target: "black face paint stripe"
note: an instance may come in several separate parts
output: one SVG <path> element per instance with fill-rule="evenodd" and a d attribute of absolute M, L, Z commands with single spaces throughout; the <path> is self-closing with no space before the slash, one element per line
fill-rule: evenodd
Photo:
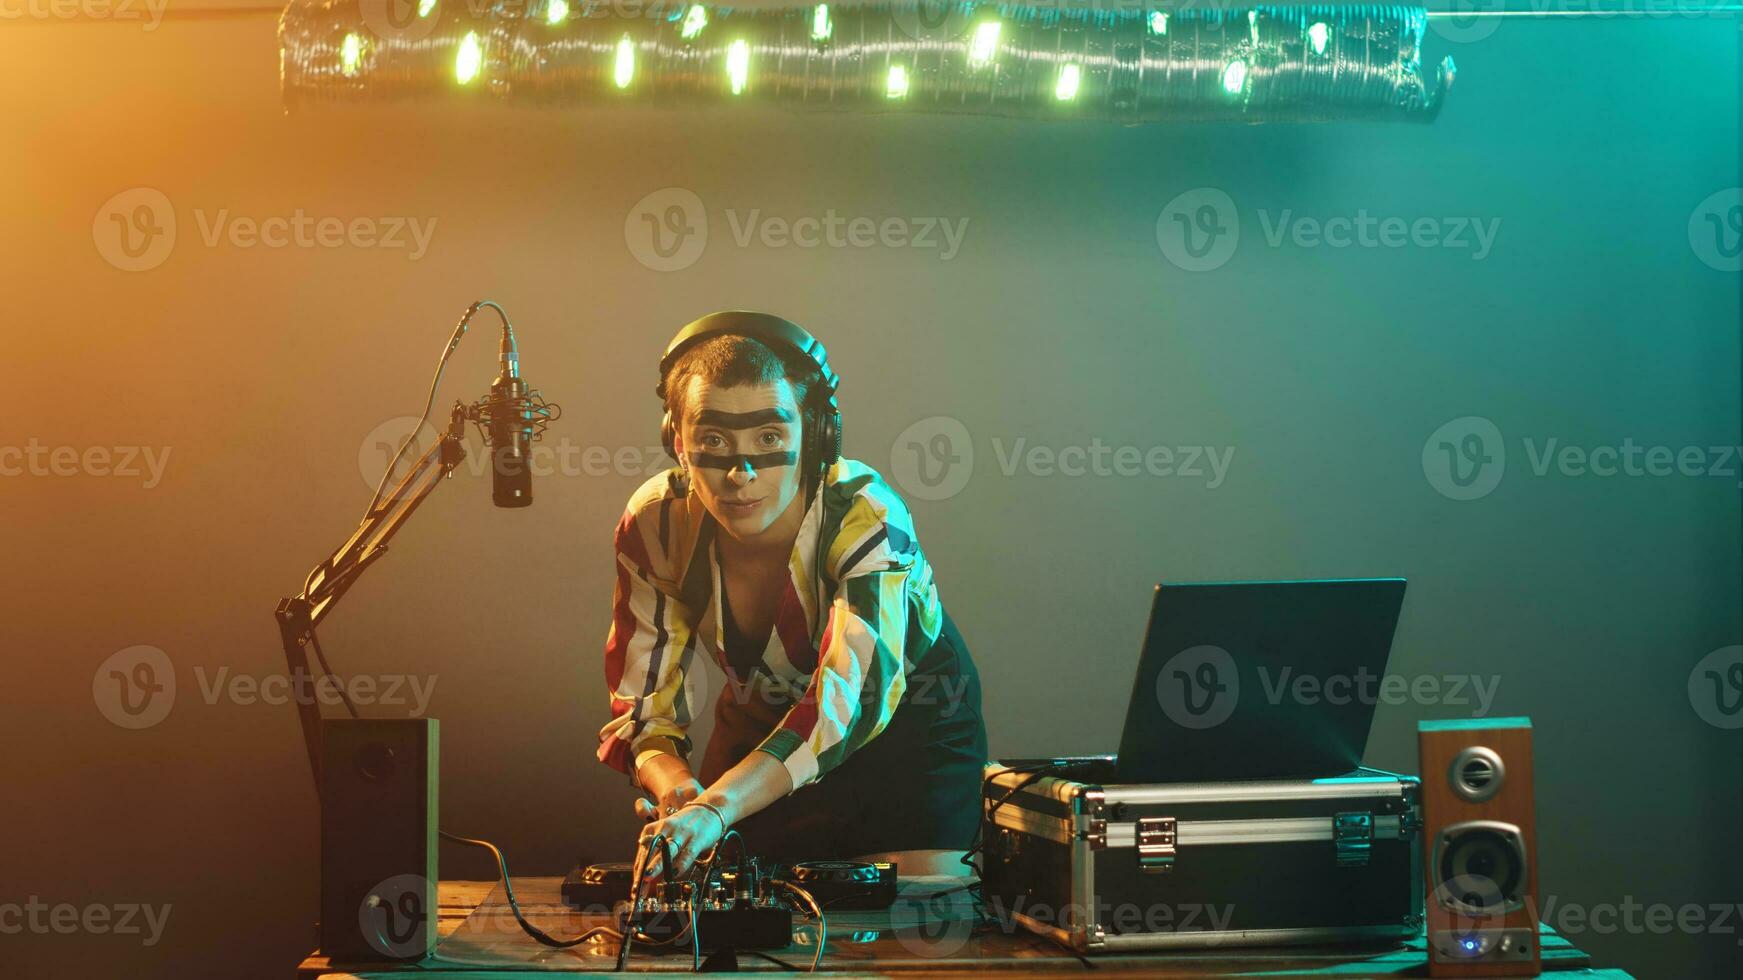
<path fill-rule="evenodd" d="M 790 451 L 759 454 L 743 454 L 721 455 L 693 452 L 687 454 L 690 463 L 694 466 L 729 470 L 738 469 L 747 462 L 755 469 L 761 469 L 796 465 L 798 461 L 798 453 Z"/>
<path fill-rule="evenodd" d="M 732 429 L 752 428 L 763 425 L 793 422 L 794 416 L 784 408 L 774 408 L 741 413 L 735 413 L 709 409 L 700 411 L 694 424 Z"/>

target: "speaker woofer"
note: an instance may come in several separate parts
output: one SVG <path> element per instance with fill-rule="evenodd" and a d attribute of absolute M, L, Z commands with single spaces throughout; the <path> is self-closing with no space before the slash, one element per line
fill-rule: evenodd
<path fill-rule="evenodd" d="M 1435 872 L 1434 896 L 1442 906 L 1455 912 L 1475 917 L 1499 916 L 1522 907 L 1528 866 L 1524 840 L 1517 826 L 1497 821 L 1470 821 L 1447 826 L 1437 838 L 1433 867 Z"/>

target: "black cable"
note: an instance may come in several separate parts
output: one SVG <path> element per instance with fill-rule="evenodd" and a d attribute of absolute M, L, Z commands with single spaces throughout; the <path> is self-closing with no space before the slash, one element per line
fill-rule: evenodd
<path fill-rule="evenodd" d="M 446 364 L 469 326 L 470 321 L 482 307 L 491 307 L 501 319 L 506 329 L 513 330 L 506 313 L 500 305 L 491 300 L 480 300 L 470 305 L 458 323 L 440 357 L 429 388 L 425 406 L 417 424 L 402 443 L 377 485 L 371 501 L 365 512 L 365 519 L 372 514 L 396 468 L 428 419 Z"/>
<path fill-rule="evenodd" d="M 314 629 L 309 629 L 309 639 L 317 660 L 321 667 L 324 675 L 333 676 L 333 672 L 328 664 Z M 359 715 L 350 698 L 345 684 L 341 681 L 338 686 L 342 702 L 347 711 L 353 719 L 359 719 Z"/>
<path fill-rule="evenodd" d="M 484 848 L 491 852 L 497 862 L 501 879 L 512 914 L 524 932 L 543 945 L 561 949 L 574 947 L 590 940 L 596 935 L 605 934 L 619 938 L 621 946 L 627 946 L 629 939 L 606 926 L 595 927 L 573 940 L 557 940 L 531 924 L 523 915 L 514 895 L 505 858 L 499 848 L 487 841 L 462 837 L 440 830 L 440 836 L 454 842 Z"/>

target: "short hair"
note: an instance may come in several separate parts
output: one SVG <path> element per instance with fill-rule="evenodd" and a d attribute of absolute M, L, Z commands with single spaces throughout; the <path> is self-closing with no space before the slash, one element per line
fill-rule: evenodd
<path fill-rule="evenodd" d="M 695 343 L 680 355 L 661 380 L 660 387 L 666 410 L 671 415 L 675 432 L 682 432 L 691 379 L 699 378 L 717 387 L 769 384 L 782 380 L 788 381 L 801 412 L 801 437 L 808 456 L 801 461 L 808 474 L 816 465 L 814 442 L 821 423 L 810 398 L 822 380 L 816 365 L 796 355 L 789 356 L 754 337 L 732 334 L 721 334 Z"/>

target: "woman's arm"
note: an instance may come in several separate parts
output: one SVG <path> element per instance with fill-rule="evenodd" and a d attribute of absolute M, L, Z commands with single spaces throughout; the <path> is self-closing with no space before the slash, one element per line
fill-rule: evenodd
<path fill-rule="evenodd" d="M 794 788 L 785 766 L 773 756 L 765 752 L 753 750 L 703 792 L 699 799 L 720 809 L 728 825 L 734 824 L 789 794 Z"/>

